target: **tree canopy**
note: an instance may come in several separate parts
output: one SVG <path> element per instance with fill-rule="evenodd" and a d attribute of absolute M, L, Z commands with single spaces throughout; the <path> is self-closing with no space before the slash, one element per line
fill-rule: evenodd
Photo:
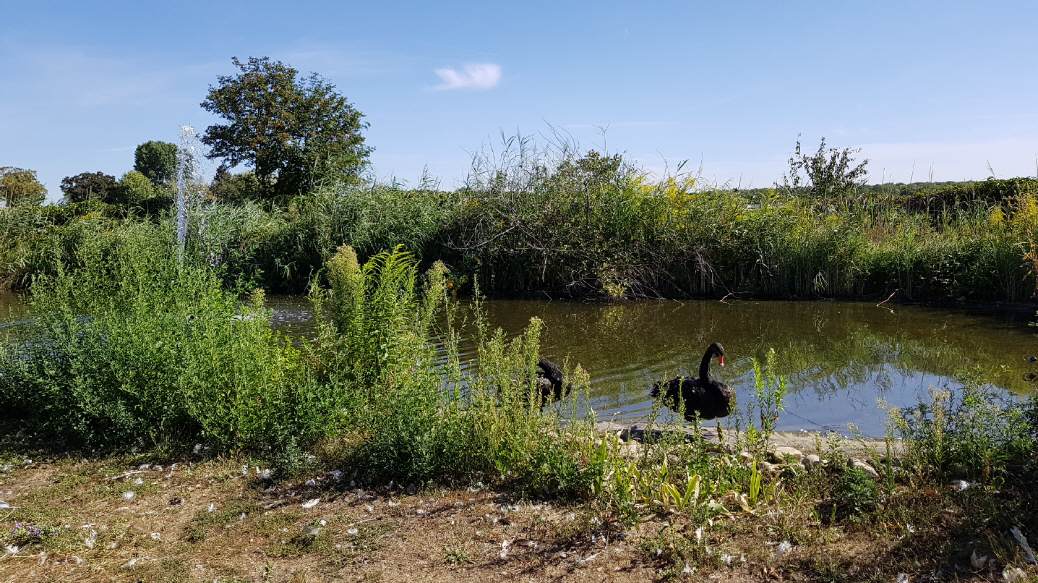
<path fill-rule="evenodd" d="M 35 171 L 20 168 L 8 167 L 0 167 L 0 198 L 7 207 L 29 204 L 34 205 L 42 204 L 45 200 L 47 191 L 43 184 L 38 181 Z"/>
<path fill-rule="evenodd" d="M 66 177 L 62 180 L 60 187 L 67 201 L 75 203 L 91 200 L 98 200 L 111 203 L 119 202 L 122 197 L 121 189 L 114 176 L 99 172 L 84 172 L 74 176 Z"/>
<path fill-rule="evenodd" d="M 173 143 L 158 141 L 149 141 L 138 145 L 135 151 L 134 169 L 148 178 L 153 185 L 161 186 L 171 184 L 176 179 L 177 165 L 177 146 Z"/>
<path fill-rule="evenodd" d="M 280 198 L 305 192 L 324 180 L 356 180 L 367 162 L 371 149 L 366 146 L 362 132 L 368 125 L 362 121 L 363 115 L 329 83 L 315 73 L 301 78 L 297 70 L 279 61 L 251 57 L 245 63 L 234 57 L 233 63 L 240 70 L 236 75 L 219 77 L 217 85 L 210 87 L 207 97 L 201 104 L 204 109 L 223 118 L 227 121 L 209 126 L 200 140 L 210 148 L 209 157 L 223 159 L 230 168 L 243 163 L 250 165 L 269 198 Z"/>
<path fill-rule="evenodd" d="M 119 197 L 123 203 L 133 205 L 141 203 L 142 201 L 150 199 L 156 196 L 156 188 L 152 182 L 146 175 L 135 169 L 124 174 L 119 182 L 120 193 Z"/>

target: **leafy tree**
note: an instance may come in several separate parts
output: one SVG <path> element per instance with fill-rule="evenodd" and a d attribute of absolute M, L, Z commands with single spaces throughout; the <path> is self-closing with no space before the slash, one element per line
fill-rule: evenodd
<path fill-rule="evenodd" d="M 18 205 L 38 205 L 43 203 L 46 197 L 46 188 L 38 181 L 35 171 L 11 167 L 0 167 L 0 198 L 6 206 L 11 207 Z"/>
<path fill-rule="evenodd" d="M 134 169 L 149 179 L 153 185 L 162 186 L 171 184 L 176 180 L 177 164 L 177 146 L 173 143 L 158 141 L 149 141 L 136 146 Z"/>
<path fill-rule="evenodd" d="M 868 160 L 857 162 L 854 156 L 861 150 L 846 148 L 841 149 L 833 148 L 826 149 L 826 141 L 823 137 L 815 154 L 802 153 L 800 139 L 797 140 L 794 151 L 789 160 L 790 171 L 784 179 L 784 186 L 793 191 L 807 189 L 816 199 L 827 200 L 853 195 L 865 182 Z"/>
<path fill-rule="evenodd" d="M 119 202 L 126 204 L 138 204 L 143 201 L 153 198 L 156 194 L 157 190 L 155 186 L 152 182 L 146 175 L 139 171 L 134 170 L 126 173 L 119 181 Z"/>
<path fill-rule="evenodd" d="M 254 172 L 249 171 L 241 173 L 231 173 L 226 166 L 220 165 L 217 170 L 210 188 L 211 195 L 218 200 L 225 202 L 239 202 L 259 198 L 262 191 L 262 186 Z"/>
<path fill-rule="evenodd" d="M 91 200 L 99 200 L 104 202 L 115 203 L 120 202 L 121 196 L 119 185 L 114 177 L 99 171 L 94 173 L 86 172 L 73 176 L 63 178 L 60 187 L 67 201 L 76 203 Z"/>
<path fill-rule="evenodd" d="M 297 70 L 281 62 L 264 58 L 250 58 L 245 63 L 234 57 L 233 63 L 240 70 L 237 75 L 219 77 L 217 85 L 210 87 L 207 97 L 201 104 L 205 110 L 223 117 L 227 123 L 210 125 L 200 140 L 211 148 L 209 158 L 223 158 L 230 168 L 246 162 L 252 167 L 258 180 L 268 189 L 266 195 L 277 198 L 298 194 L 327 179 L 356 180 L 366 163 L 371 150 L 365 144 L 362 132 L 367 126 L 358 110 L 336 91 L 334 86 L 315 74 L 300 79 Z"/>

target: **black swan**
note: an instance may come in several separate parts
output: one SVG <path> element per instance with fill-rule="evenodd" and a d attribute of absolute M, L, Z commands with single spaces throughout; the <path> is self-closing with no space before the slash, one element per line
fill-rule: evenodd
<path fill-rule="evenodd" d="M 561 368 L 553 362 L 545 358 L 541 357 L 538 361 L 537 366 L 537 372 L 536 387 L 539 394 L 541 406 L 554 401 L 559 400 L 568 395 L 573 385 L 564 383 L 564 376 Z"/>
<path fill-rule="evenodd" d="M 677 377 L 664 383 L 656 383 L 651 392 L 653 398 L 658 398 L 662 390 L 664 394 L 664 404 L 676 411 L 680 411 L 683 406 L 685 419 L 691 421 L 697 417 L 702 420 L 707 420 L 730 415 L 735 393 L 728 385 L 710 378 L 709 367 L 711 359 L 716 356 L 721 366 L 725 366 L 724 347 L 715 342 L 708 347 L 701 361 L 698 378 Z"/>

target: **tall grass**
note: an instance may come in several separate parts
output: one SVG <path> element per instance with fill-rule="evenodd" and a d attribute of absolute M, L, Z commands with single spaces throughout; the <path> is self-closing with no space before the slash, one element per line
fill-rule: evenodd
<path fill-rule="evenodd" d="M 656 178 L 618 156 L 564 150 L 552 152 L 534 151 L 527 141 L 513 140 L 497 155 L 480 158 L 465 186 L 449 193 L 426 183 L 410 189 L 397 184 L 328 186 L 289 201 L 284 208 L 267 208 L 250 202 L 206 203 L 196 210 L 196 246 L 212 263 L 222 265 L 228 282 L 254 282 L 274 291 L 304 292 L 339 246 L 351 245 L 362 260 L 400 244 L 416 253 L 425 266 L 442 259 L 458 279 L 474 275 L 487 295 L 544 294 L 573 297 L 721 297 L 728 294 L 778 298 L 885 298 L 897 289 L 897 298 L 919 300 L 1026 301 L 1035 294 L 1038 265 L 1038 192 L 1027 179 L 936 186 L 904 192 L 868 189 L 866 195 L 820 202 L 791 189 L 738 190 L 714 187 L 684 172 Z M 75 247 L 83 229 L 114 229 L 143 220 L 97 202 L 93 205 L 0 210 L 0 280 L 10 285 L 27 285 L 34 273 L 54 271 L 53 246 Z"/>

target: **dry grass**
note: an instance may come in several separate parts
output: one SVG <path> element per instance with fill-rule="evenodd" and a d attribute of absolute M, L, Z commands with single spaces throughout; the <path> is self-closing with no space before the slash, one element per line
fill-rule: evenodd
<path fill-rule="evenodd" d="M 0 480 L 0 498 L 15 508 L 0 511 L 0 522 L 5 530 L 22 521 L 42 528 L 43 536 L 0 558 L 1 580 L 154 581 L 498 581 L 705 580 L 890 581 L 900 573 L 928 574 L 936 580 L 1000 580 L 998 569 L 973 569 L 954 537 L 983 535 L 964 513 L 963 499 L 937 490 L 906 494 L 905 503 L 856 524 L 824 525 L 814 510 L 816 501 L 796 493 L 810 491 L 806 484 L 782 483 L 777 500 L 752 512 L 722 516 L 697 534 L 698 526 L 681 513 L 651 516 L 625 528 L 591 506 L 522 502 L 486 489 L 407 491 L 392 487 L 377 491 L 360 489 L 326 474 L 279 484 L 264 482 L 248 459 L 189 460 L 155 466 L 152 460 L 124 456 L 90 460 L 64 459 L 30 462 L 8 454 Z M 779 550 L 783 541 L 791 543 L 789 552 Z M 309 509 L 303 503 L 319 498 Z M 134 491 L 132 501 L 122 495 Z"/>

